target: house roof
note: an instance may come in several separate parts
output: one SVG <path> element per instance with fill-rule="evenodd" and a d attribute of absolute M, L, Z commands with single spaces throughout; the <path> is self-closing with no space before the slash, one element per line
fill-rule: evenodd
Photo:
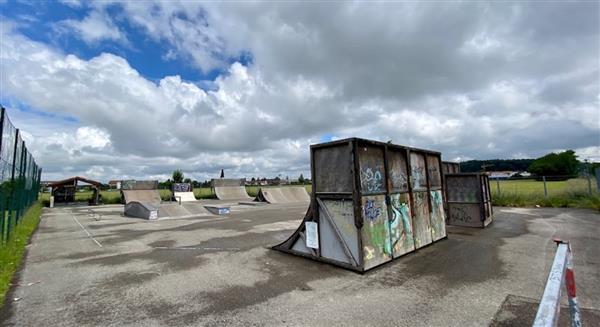
<path fill-rule="evenodd" d="M 52 182 L 48 186 L 52 187 L 56 187 L 68 185 L 75 185 L 79 181 L 90 184 L 96 186 L 100 186 L 103 184 L 102 183 L 82 177 L 78 176 L 75 176 L 64 180 Z"/>

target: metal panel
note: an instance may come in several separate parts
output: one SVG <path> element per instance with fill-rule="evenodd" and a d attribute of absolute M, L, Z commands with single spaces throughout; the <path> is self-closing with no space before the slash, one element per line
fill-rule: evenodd
<path fill-rule="evenodd" d="M 362 197 L 362 205 L 363 225 L 361 230 L 361 234 L 363 242 L 363 252 L 364 266 L 365 270 L 389 261 L 392 259 L 392 243 L 390 239 L 388 213 L 384 195 L 377 195 L 375 196 L 368 196 Z"/>
<path fill-rule="evenodd" d="M 343 201 L 330 201 L 327 206 L 321 202 L 324 206 L 319 206 L 320 217 L 319 232 L 319 236 L 321 241 L 320 250 L 323 257 L 354 265 L 358 265 L 356 258 L 358 254 L 356 231 L 356 229 L 352 223 L 350 228 L 342 233 L 342 227 L 338 225 L 333 217 L 337 216 L 337 220 L 342 222 L 343 229 L 348 227 L 348 222 L 353 222 L 352 206 L 343 205 Z M 353 249 L 350 249 L 345 236 L 354 239 Z M 340 217 L 339 214 L 346 215 L 350 215 L 351 220 L 348 221 L 346 217 Z M 352 202 L 345 201 L 347 204 Z M 344 206 L 336 205 L 339 204 Z M 350 209 L 348 213 L 348 208 Z"/>
<path fill-rule="evenodd" d="M 360 173 L 361 193 L 364 195 L 381 193 L 386 191 L 384 157 L 384 152 L 382 148 L 370 146 L 359 146 L 358 149 Z"/>
<path fill-rule="evenodd" d="M 349 144 L 343 144 L 333 147 L 315 149 L 313 154 L 316 168 L 314 179 L 316 186 L 316 192 L 323 192 L 334 193 L 345 192 L 349 193 L 353 191 L 352 173 L 353 169 L 352 167 L 353 163 Z"/>
<path fill-rule="evenodd" d="M 481 220 L 481 212 L 479 204 L 463 203 L 448 203 L 449 211 L 449 217 L 448 224 L 453 225 L 459 226 L 478 227 L 483 227 L 483 224 Z"/>
<path fill-rule="evenodd" d="M 428 202 L 428 196 L 427 192 L 413 192 L 413 200 L 414 204 L 413 206 L 414 212 L 413 227 L 415 243 L 415 248 L 419 248 L 432 243 L 432 237 L 430 219 L 430 214 Z"/>
<path fill-rule="evenodd" d="M 473 174 L 465 175 L 467 174 L 456 174 L 452 175 L 446 175 L 446 185 L 448 192 L 448 202 L 460 202 L 479 203 L 479 179 L 477 175 Z"/>
<path fill-rule="evenodd" d="M 408 175 L 407 166 L 406 151 L 389 149 L 388 153 L 389 175 L 392 192 L 406 192 L 409 190 Z"/>
<path fill-rule="evenodd" d="M 438 156 L 427 155 L 427 166 L 429 182 L 430 187 L 436 188 L 440 188 L 442 185 L 442 177 L 440 165 L 440 161 Z"/>
<path fill-rule="evenodd" d="M 390 229 L 390 239 L 393 250 L 393 256 L 398 257 L 415 249 L 412 222 L 412 217 L 410 203 L 410 197 L 408 193 L 401 194 L 391 194 L 390 208 L 391 214 L 389 223 Z"/>
<path fill-rule="evenodd" d="M 493 214 L 490 193 L 488 176 L 484 174 L 470 173 L 464 173 L 460 174 L 445 174 L 448 203 L 448 224 L 453 225 L 477 227 L 484 227 L 491 223 Z"/>
<path fill-rule="evenodd" d="M 412 183 L 412 191 L 422 191 L 427 190 L 426 167 L 425 160 L 425 156 L 422 154 L 414 152 L 411 152 L 410 155 L 411 173 Z"/>
<path fill-rule="evenodd" d="M 320 202 L 323 206 L 319 206 L 320 211 L 326 210 L 327 212 L 328 218 L 332 220 L 340 234 L 341 241 L 343 241 L 351 253 L 351 255 L 357 262 L 360 255 L 360 251 L 358 241 L 358 231 L 354 224 L 354 211 L 353 202 L 349 200 L 329 200 L 325 199 Z M 323 217 L 322 213 L 319 217 Z"/>
<path fill-rule="evenodd" d="M 441 190 L 430 191 L 431 212 L 430 216 L 432 231 L 432 237 L 433 241 L 436 241 L 445 237 L 446 237 L 445 220 L 444 202 Z"/>

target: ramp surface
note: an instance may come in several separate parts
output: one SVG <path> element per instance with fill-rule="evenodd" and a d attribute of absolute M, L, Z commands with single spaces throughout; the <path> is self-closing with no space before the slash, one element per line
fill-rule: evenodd
<path fill-rule="evenodd" d="M 158 207 L 150 203 L 141 202 L 135 201 L 131 201 L 126 204 L 124 208 L 124 212 L 125 216 L 141 218 L 145 219 L 152 220 L 158 219 Z"/>
<path fill-rule="evenodd" d="M 158 190 L 122 190 L 123 197 L 126 204 L 133 201 L 149 203 L 155 204 L 157 205 L 161 203 L 161 198 Z"/>
<path fill-rule="evenodd" d="M 163 204 L 159 207 L 158 212 L 158 218 L 173 218 L 184 217 L 203 216 L 212 215 L 203 205 L 198 203 L 182 202 L 182 204 L 175 203 Z"/>
<path fill-rule="evenodd" d="M 215 193 L 218 199 L 223 200 L 245 200 L 252 199 L 247 193 L 244 186 L 224 186 L 222 187 L 215 187 Z"/>
<path fill-rule="evenodd" d="M 174 195 L 176 198 L 179 197 L 181 202 L 192 202 L 197 201 L 193 192 L 174 192 Z"/>
<path fill-rule="evenodd" d="M 260 201 L 271 203 L 285 203 L 310 202 L 310 197 L 306 190 L 302 185 L 297 187 L 293 186 L 291 187 L 283 187 L 261 188 L 259 191 L 257 198 Z"/>

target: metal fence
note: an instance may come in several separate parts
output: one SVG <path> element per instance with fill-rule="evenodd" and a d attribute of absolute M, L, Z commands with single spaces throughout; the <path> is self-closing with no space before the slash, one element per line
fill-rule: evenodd
<path fill-rule="evenodd" d="M 40 186 L 41 169 L 36 163 L 21 137 L 20 132 L 11 122 L 6 112 L 5 108 L 1 108 L 0 119 L 0 237 L 0 244 L 5 244 L 9 238 L 14 227 L 18 225 L 25 211 L 33 202 L 37 200 Z"/>
<path fill-rule="evenodd" d="M 588 174 L 583 174 L 577 177 L 569 176 L 551 176 L 529 177 L 523 177 L 503 179 L 497 179 L 490 176 L 490 187 L 493 195 L 514 195 L 543 197 L 547 198 L 552 197 L 576 194 L 581 195 L 599 195 L 598 184 L 595 176 Z"/>

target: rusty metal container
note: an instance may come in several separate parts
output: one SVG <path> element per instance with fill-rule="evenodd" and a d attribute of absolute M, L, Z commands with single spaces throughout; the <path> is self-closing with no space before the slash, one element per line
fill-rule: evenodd
<path fill-rule="evenodd" d="M 460 173 L 460 165 L 459 163 L 444 161 L 442 161 L 442 173 L 445 174 L 456 173 Z"/>
<path fill-rule="evenodd" d="M 493 221 L 493 212 L 489 182 L 489 178 L 486 174 L 474 173 L 460 173 L 458 174 L 445 174 L 448 215 L 447 225 L 474 227 L 484 228 Z"/>
<path fill-rule="evenodd" d="M 289 239 L 278 245 L 274 249 L 329 263 L 359 272 L 363 272 L 435 242 L 446 238 L 443 185 L 440 153 L 432 151 L 356 138 L 351 138 L 311 146 L 312 191 L 310 207 L 301 225 Z"/>

